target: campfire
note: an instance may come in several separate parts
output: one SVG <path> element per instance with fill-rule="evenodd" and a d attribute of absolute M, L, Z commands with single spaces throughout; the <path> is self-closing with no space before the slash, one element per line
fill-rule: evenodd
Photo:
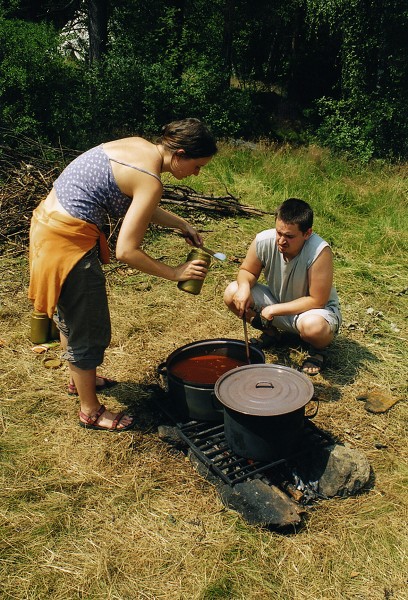
<path fill-rule="evenodd" d="M 301 525 L 308 506 L 335 496 L 347 496 L 359 493 L 370 480 L 370 467 L 364 454 L 343 445 L 328 432 L 318 428 L 312 421 L 318 409 L 318 399 L 314 396 L 312 383 L 301 373 L 280 365 L 264 365 L 263 358 L 256 354 L 258 365 L 245 365 L 245 345 L 237 340 L 220 340 L 196 342 L 176 350 L 159 368 L 163 383 L 163 394 L 157 395 L 156 401 L 171 423 L 159 426 L 159 435 L 166 442 L 185 450 L 196 470 L 215 486 L 224 504 L 240 513 L 247 522 L 256 525 L 282 528 Z M 182 380 L 177 364 L 185 366 L 187 357 L 195 359 L 205 356 L 207 365 L 213 356 L 217 367 L 212 380 L 207 371 L 206 382 Z M 227 384 L 227 399 L 219 397 L 220 387 L 230 377 L 233 385 Z M 227 371 L 220 375 L 220 357 L 224 357 Z M 247 395 L 253 388 L 256 394 L 247 401 Z M 231 369 L 231 361 L 236 360 L 238 365 Z M 257 382 L 262 374 L 262 386 Z M 187 377 L 194 379 L 194 372 Z M 291 443 L 282 443 L 289 438 Z M 214 393 L 218 402 L 214 404 Z"/>

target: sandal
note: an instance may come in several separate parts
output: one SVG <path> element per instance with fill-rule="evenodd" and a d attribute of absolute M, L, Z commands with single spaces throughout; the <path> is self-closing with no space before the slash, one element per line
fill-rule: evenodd
<path fill-rule="evenodd" d="M 270 335 L 265 332 L 258 338 L 250 338 L 250 343 L 255 347 L 262 350 L 267 349 L 277 344 L 280 340 L 280 335 Z"/>
<path fill-rule="evenodd" d="M 101 405 L 99 409 L 95 415 L 91 417 L 87 415 L 81 411 L 79 411 L 79 418 L 80 416 L 79 425 L 84 428 L 95 430 L 101 430 L 120 433 L 118 432 L 126 431 L 132 429 L 135 425 L 135 419 L 133 418 L 132 422 L 128 425 L 124 427 L 118 427 L 121 420 L 124 416 L 126 416 L 124 411 L 117 413 L 110 427 L 106 427 L 100 426 L 96 424 L 98 420 L 103 414 L 106 410 L 105 405 Z"/>
<path fill-rule="evenodd" d="M 272 327 L 272 320 L 270 321 L 262 316 L 260 312 L 257 312 L 250 323 L 250 325 L 254 328 L 258 330 L 263 331 Z"/>
<path fill-rule="evenodd" d="M 326 363 L 327 355 L 327 349 L 317 349 L 310 347 L 308 355 L 305 360 L 304 360 L 300 369 L 302 373 L 311 376 L 315 376 L 321 373 Z M 315 372 L 310 372 L 310 369 L 315 369 Z"/>
<path fill-rule="evenodd" d="M 118 382 L 114 380 L 104 377 L 98 375 L 97 377 L 102 379 L 103 383 L 95 386 L 96 392 L 99 392 L 105 389 L 108 389 L 118 384 Z M 74 383 L 69 383 L 68 386 L 68 395 L 74 396 L 78 396 L 78 392 L 76 387 Z"/>

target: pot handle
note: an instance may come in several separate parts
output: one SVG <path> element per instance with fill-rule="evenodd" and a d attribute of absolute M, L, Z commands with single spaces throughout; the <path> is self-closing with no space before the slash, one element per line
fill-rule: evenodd
<path fill-rule="evenodd" d="M 158 374 L 162 376 L 167 377 L 167 373 L 166 362 L 163 362 L 158 365 L 157 370 Z"/>
<path fill-rule="evenodd" d="M 274 385 L 269 381 L 260 381 L 256 383 L 255 387 L 258 388 L 274 388 Z"/>
<path fill-rule="evenodd" d="M 316 402 L 314 403 L 316 404 L 314 412 L 310 414 L 305 414 L 306 418 L 310 419 L 310 420 L 316 417 L 317 414 L 319 409 L 319 399 L 316 397 L 312 397 L 308 404 L 312 402 Z M 307 407 L 307 403 L 306 405 L 305 409 Z"/>

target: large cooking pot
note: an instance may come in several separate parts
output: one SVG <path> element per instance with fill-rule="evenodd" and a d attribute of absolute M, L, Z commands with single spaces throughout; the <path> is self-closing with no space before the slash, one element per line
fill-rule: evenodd
<path fill-rule="evenodd" d="M 193 420 L 202 420 L 223 423 L 223 406 L 217 399 L 214 392 L 215 383 L 223 373 L 247 363 L 245 342 L 226 338 L 199 341 L 188 344 L 177 349 L 168 356 L 167 360 L 159 365 L 158 371 L 165 381 L 170 401 L 175 412 L 182 422 Z M 265 356 L 261 349 L 250 346 L 250 357 L 251 363 L 260 364 L 265 362 Z"/>
<path fill-rule="evenodd" d="M 289 457 L 295 452 L 303 431 L 305 419 L 305 406 L 313 396 L 314 388 L 307 376 L 291 368 L 277 364 L 266 364 L 254 365 L 250 364 L 223 374 L 217 381 L 214 388 L 217 399 L 224 405 L 224 428 L 226 440 L 231 449 L 241 457 L 267 462 Z"/>

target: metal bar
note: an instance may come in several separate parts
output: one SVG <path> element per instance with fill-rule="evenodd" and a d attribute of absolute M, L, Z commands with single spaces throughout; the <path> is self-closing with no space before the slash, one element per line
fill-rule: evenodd
<path fill-rule="evenodd" d="M 244 463 L 249 466 L 245 459 L 241 458 L 235 458 L 235 459 L 227 463 L 227 466 L 233 467 L 237 464 L 242 463 Z M 214 464 L 227 460 L 230 457 L 234 456 L 231 452 L 228 456 L 224 456 L 217 459 L 213 460 Z"/>
<path fill-rule="evenodd" d="M 229 450 L 228 446 L 226 445 L 223 447 L 218 448 L 206 453 L 206 456 L 210 458 L 214 457 L 220 454 L 220 453 L 224 453 L 224 452 Z M 227 458 L 226 456 L 225 459 Z"/>
<path fill-rule="evenodd" d="M 197 432 L 199 433 L 205 433 L 214 431 L 215 429 L 222 430 L 223 426 L 221 425 L 216 425 L 209 427 L 209 423 L 205 422 L 190 421 L 190 422 L 181 425 L 180 428 L 181 428 L 185 431 L 194 430 L 202 430 Z"/>

